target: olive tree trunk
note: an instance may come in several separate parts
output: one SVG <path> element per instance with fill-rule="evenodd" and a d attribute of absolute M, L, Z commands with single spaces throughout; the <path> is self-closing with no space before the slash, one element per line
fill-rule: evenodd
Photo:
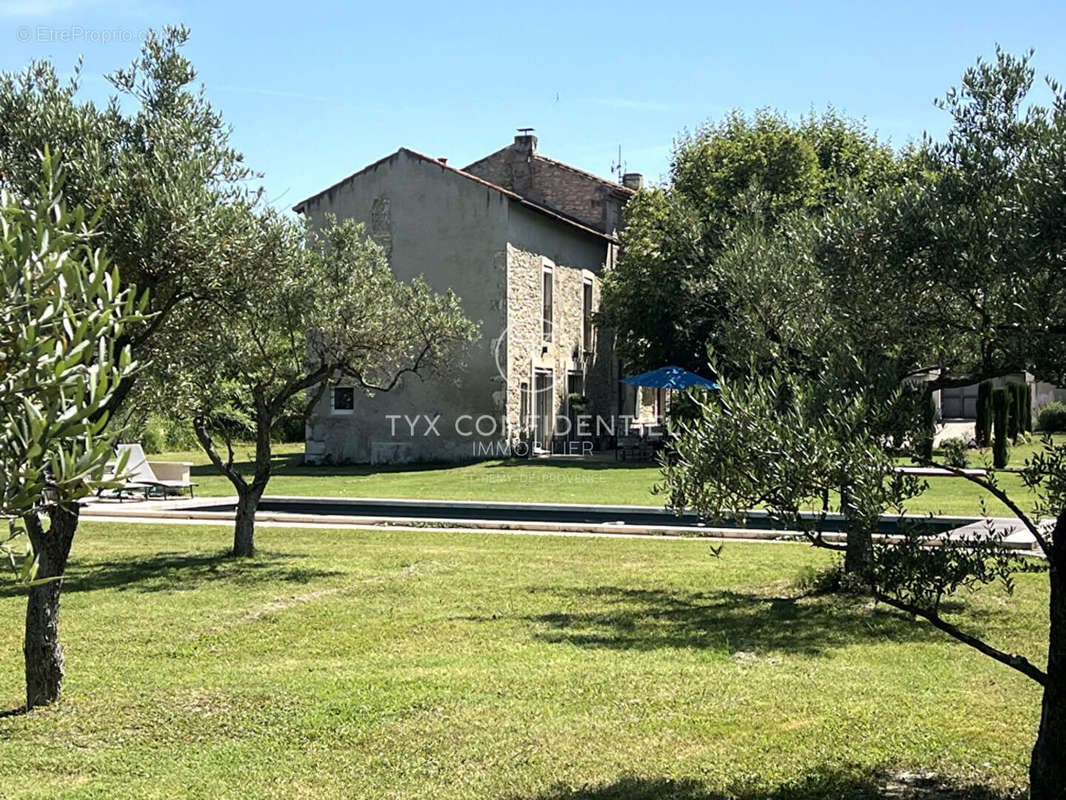
<path fill-rule="evenodd" d="M 850 490 L 847 485 L 843 485 L 840 491 L 844 530 L 846 537 L 844 568 L 846 574 L 860 578 L 867 575 L 873 559 L 873 541 L 868 521 L 861 518 L 852 504 Z"/>
<path fill-rule="evenodd" d="M 252 486 L 246 484 L 238 486 L 238 501 L 236 510 L 233 549 L 233 556 L 254 556 L 254 533 L 255 515 L 266 484 L 257 487 L 253 482 Z"/>
<path fill-rule="evenodd" d="M 213 464 L 233 484 L 238 496 L 236 511 L 232 555 L 240 557 L 250 557 L 255 553 L 254 536 L 255 513 L 271 476 L 271 435 L 281 402 L 269 403 L 261 391 L 255 391 L 256 416 L 255 421 L 256 445 L 254 471 L 251 481 L 247 480 L 235 466 L 232 447 L 228 445 L 228 457 L 225 461 L 218 452 L 208 430 L 206 417 L 200 413 L 193 417 L 193 428 L 199 442 Z"/>
<path fill-rule="evenodd" d="M 247 482 L 238 475 L 239 481 L 231 479 L 238 491 L 238 501 L 235 520 L 233 555 L 247 557 L 254 555 L 254 532 L 255 514 L 271 475 L 271 434 L 275 420 L 274 415 L 264 397 L 256 396 L 256 447 L 254 473 L 251 481 Z"/>
<path fill-rule="evenodd" d="M 48 511 L 49 527 L 45 529 L 39 517 L 34 514 L 25 518 L 28 534 L 38 561 L 37 580 L 44 582 L 30 587 L 27 602 L 24 642 L 24 650 L 27 710 L 60 700 L 64 670 L 63 648 L 59 640 L 58 620 L 61 586 L 79 516 L 79 505 L 51 506 Z"/>
<path fill-rule="evenodd" d="M 1051 551 L 1048 555 L 1050 593 L 1049 614 L 1050 618 L 1049 649 L 1041 715 L 1037 739 L 1032 752 L 1030 768 L 1030 800 L 1061 800 L 1066 797 L 1066 511 L 1059 516 L 1053 533 Z"/>
<path fill-rule="evenodd" d="M 845 529 L 846 535 L 846 540 L 844 564 L 844 569 L 847 574 L 859 577 L 866 575 L 873 558 L 873 545 L 870 531 L 850 524 L 846 521 Z"/>

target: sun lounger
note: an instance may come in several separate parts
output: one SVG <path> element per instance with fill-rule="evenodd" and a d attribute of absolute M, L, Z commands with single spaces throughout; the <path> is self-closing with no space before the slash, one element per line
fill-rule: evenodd
<path fill-rule="evenodd" d="M 155 491 L 166 494 L 179 494 L 186 488 L 194 498 L 194 488 L 197 484 L 189 480 L 192 462 L 148 462 L 140 444 L 118 444 L 116 448 L 116 454 L 120 461 L 126 453 L 126 463 L 122 476 L 124 483 L 117 491 L 120 500 L 124 492 L 143 491 L 146 499 Z"/>

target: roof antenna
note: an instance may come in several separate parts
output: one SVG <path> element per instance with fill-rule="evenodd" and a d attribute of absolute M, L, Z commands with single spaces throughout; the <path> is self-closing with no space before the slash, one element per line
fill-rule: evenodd
<path fill-rule="evenodd" d="M 619 143 L 618 148 L 617 160 L 612 163 L 610 170 L 611 174 L 617 176 L 616 183 L 622 183 L 622 180 L 627 168 L 626 162 L 622 161 L 621 146 Z"/>
<path fill-rule="evenodd" d="M 525 136 L 533 132 L 536 129 L 532 127 L 526 127 L 522 128 L 517 129 L 519 133 Z"/>

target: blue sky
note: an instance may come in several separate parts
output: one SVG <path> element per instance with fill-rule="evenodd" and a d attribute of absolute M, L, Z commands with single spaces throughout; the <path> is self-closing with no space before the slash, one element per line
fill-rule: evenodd
<path fill-rule="evenodd" d="M 626 167 L 656 181 L 667 172 L 671 142 L 678 132 L 737 109 L 772 107 L 795 116 L 831 104 L 839 111 L 862 119 L 895 144 L 946 131 L 947 117 L 932 105 L 979 55 L 992 56 L 997 42 L 1013 53 L 1036 47 L 1035 67 L 1066 82 L 1066 6 L 1061 2 L 728 3 L 692 2 L 472 2 L 278 3 L 217 0 L 211 3 L 115 0 L 0 0 L 0 70 L 20 69 L 32 58 L 50 58 L 64 74 L 84 55 L 84 96 L 102 100 L 110 90 L 101 76 L 133 58 L 143 29 L 183 21 L 193 32 L 187 51 L 210 98 L 233 128 L 233 143 L 263 175 L 269 200 L 285 208 L 403 145 L 462 166 L 510 142 L 517 127 L 535 127 L 542 153 L 607 176 L 620 148 Z"/>

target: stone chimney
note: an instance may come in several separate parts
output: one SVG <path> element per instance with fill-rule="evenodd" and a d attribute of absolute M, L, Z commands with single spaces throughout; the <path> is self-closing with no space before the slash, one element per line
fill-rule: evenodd
<path fill-rule="evenodd" d="M 514 149 L 522 151 L 529 155 L 535 154 L 537 150 L 537 138 L 532 132 L 534 128 L 520 128 L 518 135 L 515 136 L 513 145 Z"/>
<path fill-rule="evenodd" d="M 642 173 L 626 173 L 623 175 L 622 182 L 623 186 L 636 191 L 641 190 L 644 185 L 644 179 Z"/>

